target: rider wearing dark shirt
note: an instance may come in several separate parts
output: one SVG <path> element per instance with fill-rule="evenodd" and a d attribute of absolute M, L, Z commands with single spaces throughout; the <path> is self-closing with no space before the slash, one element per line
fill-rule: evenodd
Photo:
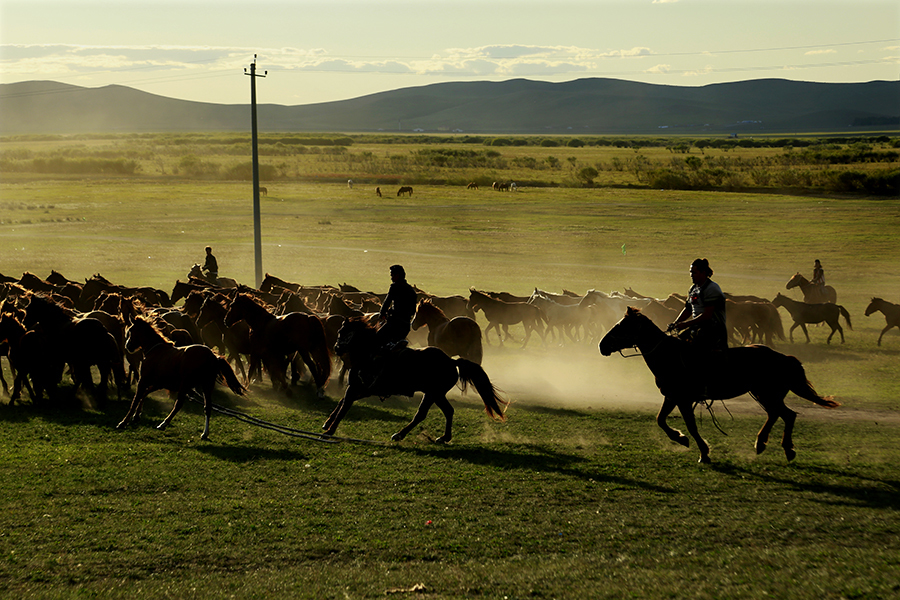
<path fill-rule="evenodd" d="M 669 327 L 676 330 L 689 330 L 689 339 L 695 347 L 708 350 L 722 350 L 727 349 L 726 307 L 724 294 L 718 284 L 711 280 L 713 272 L 707 259 L 697 259 L 690 265 L 690 273 L 693 284 L 689 292 L 685 307 L 676 319 Z"/>
<path fill-rule="evenodd" d="M 379 314 L 379 321 L 381 325 L 378 331 L 377 338 L 379 345 L 383 346 L 404 340 L 410 332 L 411 323 L 416 311 L 417 298 L 415 290 L 406 280 L 405 269 L 400 265 L 394 265 L 389 268 L 392 282 Z"/>
<path fill-rule="evenodd" d="M 208 246 L 205 248 L 206 254 L 206 258 L 202 270 L 210 281 L 215 282 L 218 274 L 218 269 L 217 260 L 212 253 L 212 248 Z"/>

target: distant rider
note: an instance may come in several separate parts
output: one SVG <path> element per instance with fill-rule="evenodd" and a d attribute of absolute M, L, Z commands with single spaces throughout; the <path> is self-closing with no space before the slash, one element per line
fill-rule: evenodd
<path fill-rule="evenodd" d="M 206 257 L 202 270 L 207 280 L 214 284 L 217 282 L 218 274 L 218 266 L 216 257 L 212 253 L 212 248 L 208 245 L 205 249 Z"/>
<path fill-rule="evenodd" d="M 685 307 L 674 322 L 670 324 L 668 330 L 687 331 L 679 336 L 688 339 L 695 348 L 715 351 L 727 349 L 726 305 L 724 295 L 719 285 L 710 279 L 713 273 L 706 258 L 698 258 L 690 265 L 690 273 L 693 284 L 689 291 Z"/>
<path fill-rule="evenodd" d="M 824 276 L 824 270 L 819 259 L 815 259 L 812 279 L 812 283 L 817 286 L 824 298 L 825 283 Z"/>

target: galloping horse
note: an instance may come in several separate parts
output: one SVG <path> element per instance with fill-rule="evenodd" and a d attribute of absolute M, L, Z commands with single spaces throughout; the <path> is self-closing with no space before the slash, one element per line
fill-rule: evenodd
<path fill-rule="evenodd" d="M 766 346 L 756 345 L 732 348 L 718 352 L 702 352 L 676 337 L 667 335 L 637 308 L 628 308 L 624 317 L 600 340 L 600 353 L 605 356 L 625 348 L 637 347 L 654 376 L 664 401 L 657 417 L 657 423 L 672 441 L 689 446 L 689 438 L 667 424 L 666 419 L 677 405 L 688 430 L 700 449 L 700 462 L 710 463 L 710 449 L 699 433 L 693 411 L 694 405 L 703 400 L 723 400 L 749 393 L 767 413 L 767 419 L 757 436 L 755 447 L 758 454 L 765 450 L 771 430 L 779 417 L 784 421 L 782 446 L 789 462 L 796 456 L 791 435 L 797 414 L 785 406 L 784 399 L 789 391 L 818 405 L 830 408 L 841 406 L 837 401 L 818 395 L 807 379 L 802 364 L 795 357 L 782 354 Z"/>
<path fill-rule="evenodd" d="M 482 333 L 480 326 L 471 317 L 457 316 L 452 319 L 448 318 L 444 312 L 429 300 L 425 299 L 418 303 L 416 313 L 411 326 L 413 330 L 417 330 L 423 325 L 428 326 L 428 345 L 437 347 L 444 351 L 448 356 L 459 356 L 480 365 L 483 358 Z"/>
<path fill-rule="evenodd" d="M 223 277 L 218 277 L 213 281 L 203 274 L 200 264 L 194 264 L 188 274 L 189 280 L 198 279 L 203 280 L 214 286 L 231 289 L 237 288 L 239 284 L 235 279 Z"/>
<path fill-rule="evenodd" d="M 793 331 L 799 326 L 805 334 L 807 343 L 811 343 L 806 326 L 807 323 L 817 323 L 826 322 L 831 328 L 831 332 L 827 339 L 829 345 L 835 331 L 839 331 L 841 338 L 841 343 L 844 343 L 844 337 L 843 330 L 839 323 L 839 316 L 843 315 L 849 328 L 852 328 L 849 312 L 843 306 L 832 303 L 809 304 L 791 299 L 778 293 L 772 303 L 776 307 L 783 307 L 790 313 L 794 323 L 789 332 L 790 341 L 793 342 Z"/>
<path fill-rule="evenodd" d="M 46 351 L 49 360 L 59 359 L 70 365 L 75 388 L 82 386 L 98 391 L 94 386 L 91 373 L 91 366 L 97 365 L 101 377 L 99 393 L 104 398 L 112 375 L 115 380 L 118 398 L 126 382 L 122 353 L 114 337 L 99 320 L 92 318 L 77 319 L 74 312 L 56 304 L 42 296 L 34 295 L 30 300 L 25 313 L 24 325 L 32 330 L 39 324 L 49 341 Z"/>
<path fill-rule="evenodd" d="M 166 429 L 192 390 L 199 389 L 204 398 L 205 424 L 201 439 L 208 440 L 212 405 L 212 392 L 220 375 L 234 394 L 243 395 L 244 390 L 227 361 L 202 344 L 178 348 L 146 319 L 138 316 L 126 333 L 126 349 L 130 352 L 141 352 L 143 357 L 139 380 L 134 398 L 127 413 L 116 429 L 121 429 L 140 418 L 143 402 L 147 395 L 155 390 L 166 389 L 177 395 L 174 405 L 168 416 L 156 427 L 160 430 Z"/>
<path fill-rule="evenodd" d="M 413 188 L 410 186 L 403 186 L 401 187 L 400 187 L 397 193 L 398 197 L 404 194 L 408 194 L 409 197 L 411 197 L 413 193 Z"/>
<path fill-rule="evenodd" d="M 836 303 L 836 292 L 833 287 L 827 285 L 822 288 L 806 279 L 801 273 L 797 272 L 786 284 L 786 289 L 791 289 L 799 286 L 804 296 L 804 302 L 812 304 L 819 303 Z"/>
<path fill-rule="evenodd" d="M 445 417 L 445 432 L 436 440 L 439 444 L 449 442 L 452 437 L 452 421 L 454 410 L 446 397 L 447 392 L 460 382 L 463 388 L 469 384 L 473 385 L 483 401 L 487 414 L 494 419 L 505 420 L 503 407 L 509 403 L 500 397 L 488 376 L 480 366 L 470 360 L 450 358 L 444 351 L 434 347 L 417 349 L 405 348 L 392 357 L 373 387 L 364 383 L 359 376 L 360 370 L 370 365 L 378 347 L 375 330 L 364 317 L 347 320 L 339 331 L 334 351 L 350 364 L 349 384 L 342 399 L 323 425 L 327 435 L 333 435 L 339 424 L 355 401 L 368 396 L 414 395 L 415 391 L 425 392 L 413 420 L 390 438 L 395 442 L 404 439 L 415 426 L 423 421 L 432 405 L 437 405 Z"/>
<path fill-rule="evenodd" d="M 330 376 L 332 367 L 331 356 L 325 340 L 325 331 L 321 321 L 317 316 L 294 312 L 281 316 L 277 316 L 270 312 L 250 295 L 241 293 L 233 299 L 225 318 L 225 325 L 230 327 L 240 320 L 245 320 L 251 328 L 251 345 L 264 364 L 276 389 L 282 388 L 289 393 L 289 388 L 285 377 L 286 366 L 285 361 L 297 354 L 309 368 L 320 397 L 324 396 L 323 388 Z"/>
<path fill-rule="evenodd" d="M 877 345 L 880 346 L 882 338 L 887 331 L 894 327 L 900 328 L 900 305 L 891 303 L 880 298 L 873 298 L 865 311 L 865 316 L 869 316 L 876 311 L 881 311 L 884 315 L 886 319 L 887 325 L 882 331 L 878 339 Z"/>
<path fill-rule="evenodd" d="M 507 326 L 522 322 L 525 329 L 525 336 L 522 347 L 526 346 L 530 338 L 532 331 L 536 331 L 544 340 L 545 333 L 543 325 L 546 321 L 543 311 L 537 306 L 523 302 L 507 302 L 493 298 L 471 287 L 468 307 L 476 311 L 482 309 L 490 323 L 484 332 L 485 341 L 488 341 L 488 333 L 492 328 L 496 331 L 501 347 L 505 339 L 511 339 Z M 503 334 L 499 331 L 502 326 Z"/>

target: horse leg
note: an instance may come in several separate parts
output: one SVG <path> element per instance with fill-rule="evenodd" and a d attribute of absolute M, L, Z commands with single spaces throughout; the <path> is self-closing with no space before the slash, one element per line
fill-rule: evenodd
<path fill-rule="evenodd" d="M 710 463 L 710 448 L 704 439 L 700 435 L 693 410 L 693 403 L 689 400 L 682 400 L 678 402 L 678 406 L 684 420 L 686 428 L 691 436 L 696 442 L 700 451 L 700 457 L 699 462 L 704 463 Z"/>
<path fill-rule="evenodd" d="M 445 396 L 435 401 L 435 403 L 445 416 L 445 433 L 435 441 L 438 443 L 449 443 L 452 438 L 452 425 L 454 410 L 452 406 Z"/>
<path fill-rule="evenodd" d="M 807 326 L 803 323 L 799 324 L 806 338 L 806 343 L 808 344 L 810 343 L 810 339 L 808 333 Z"/>
<path fill-rule="evenodd" d="M 364 397 L 361 391 L 357 391 L 358 387 L 362 389 L 357 382 L 353 382 L 357 375 L 351 370 L 350 377 L 350 382 L 343 397 L 324 423 L 322 427 L 326 435 L 333 435 L 341 421 L 345 416 L 355 401 L 360 398 Z"/>
<path fill-rule="evenodd" d="M 140 416 L 143 401 L 147 394 L 149 394 L 150 390 L 147 386 L 142 385 L 139 381 L 136 392 L 128 411 L 123 419 L 116 427 L 117 429 L 121 429 L 133 422 L 137 422 Z"/>
<path fill-rule="evenodd" d="M 430 408 L 436 401 L 426 392 L 413 418 L 403 429 L 391 436 L 392 441 L 398 442 L 404 439 L 415 426 L 422 422 L 427 415 Z M 445 427 L 445 436 L 449 433 Z M 448 421 L 447 429 L 451 426 Z"/>
<path fill-rule="evenodd" d="M 677 405 L 675 400 L 668 397 L 664 397 L 664 401 L 657 416 L 657 424 L 666 434 L 670 439 L 686 447 L 689 447 L 689 438 L 682 434 L 679 430 L 675 429 L 668 425 L 667 420 L 668 417 Z"/>
<path fill-rule="evenodd" d="M 796 328 L 800 326 L 800 323 L 795 322 L 789 331 L 789 338 L 791 343 L 793 343 L 793 332 Z"/>
<path fill-rule="evenodd" d="M 792 433 L 797 414 L 797 413 L 784 406 L 782 401 L 783 409 L 781 415 L 785 425 L 782 441 L 782 446 L 788 461 L 792 461 L 795 457 L 796 453 L 793 446 Z"/>
<path fill-rule="evenodd" d="M 209 440 L 210 423 L 213 403 L 212 399 L 212 395 L 214 384 L 206 386 L 203 390 L 204 402 L 204 410 L 205 422 L 204 429 L 201 435 L 201 440 Z"/>
<path fill-rule="evenodd" d="M 758 400 L 765 410 L 767 415 L 767 419 L 758 433 L 755 444 L 755 450 L 758 455 L 762 453 L 766 449 L 770 433 L 779 415 L 768 405 L 768 400 L 761 397 Z"/>
<path fill-rule="evenodd" d="M 164 430 L 169 426 L 174 417 L 180 410 L 190 390 L 180 390 L 178 393 L 171 411 L 157 427 L 158 430 Z"/>

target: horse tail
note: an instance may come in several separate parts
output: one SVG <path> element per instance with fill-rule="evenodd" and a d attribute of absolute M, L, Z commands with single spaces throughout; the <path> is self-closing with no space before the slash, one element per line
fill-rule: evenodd
<path fill-rule="evenodd" d="M 317 366 L 317 371 L 314 375 L 315 382 L 318 387 L 323 387 L 330 377 L 332 372 L 332 357 L 326 337 L 325 329 L 321 319 L 315 316 L 309 316 L 311 323 L 309 330 L 309 340 L 311 347 L 310 355 Z"/>
<path fill-rule="evenodd" d="M 232 392 L 238 395 L 243 395 L 246 389 L 239 381 L 234 372 L 232 367 L 224 357 L 217 357 L 217 362 L 219 373 L 223 378 L 226 384 Z"/>
<path fill-rule="evenodd" d="M 845 319 L 847 323 L 848 328 L 852 329 L 852 326 L 849 312 L 841 305 L 837 305 L 838 308 Z"/>
<path fill-rule="evenodd" d="M 807 378 L 805 371 L 800 360 L 792 356 L 785 356 L 788 370 L 789 386 L 790 391 L 802 398 L 824 407 L 829 408 L 835 408 L 842 405 L 833 399 L 833 396 L 823 397 L 816 392 L 811 383 Z"/>
<path fill-rule="evenodd" d="M 459 378 L 464 391 L 468 384 L 472 384 L 484 402 L 486 411 L 491 418 L 505 421 L 504 411 L 509 402 L 501 397 L 497 388 L 493 385 L 484 369 L 479 365 L 469 360 L 460 358 L 454 361 L 459 373 Z"/>

